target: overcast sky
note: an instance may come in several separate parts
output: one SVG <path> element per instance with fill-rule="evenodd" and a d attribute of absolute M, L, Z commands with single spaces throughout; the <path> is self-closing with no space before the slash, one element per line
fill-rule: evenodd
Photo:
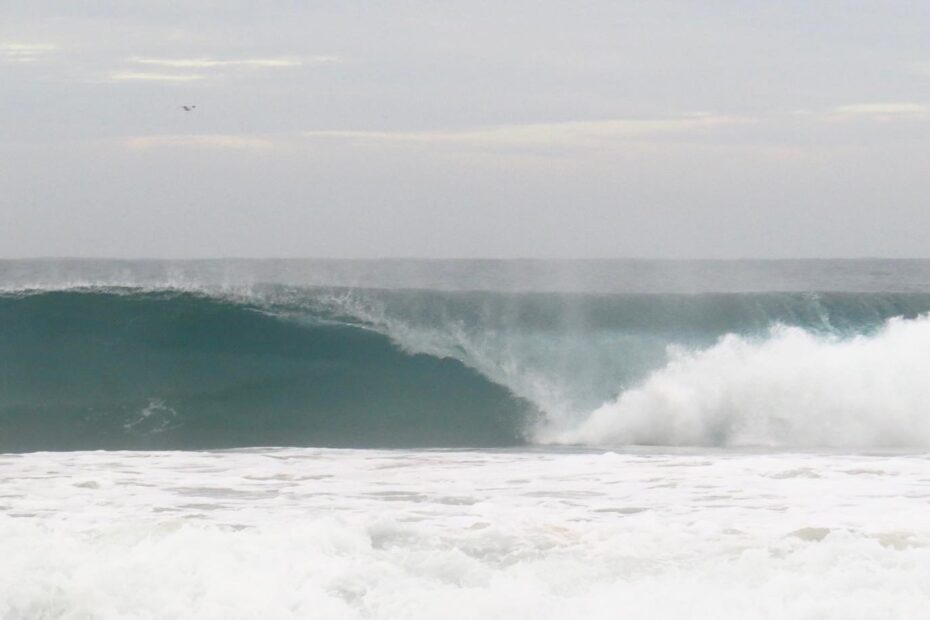
<path fill-rule="evenodd" d="M 930 3 L 885 1 L 511 1 L 87 0 L 0 0 L 0 256 L 210 257 L 215 256 L 412 257 L 929 257 L 930 238 Z"/>

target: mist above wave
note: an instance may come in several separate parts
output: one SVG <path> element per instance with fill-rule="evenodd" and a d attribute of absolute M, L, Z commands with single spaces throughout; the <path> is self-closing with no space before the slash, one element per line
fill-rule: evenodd
<path fill-rule="evenodd" d="M 258 284 L 273 284 L 304 287 L 319 286 L 457 291 L 609 293 L 800 292 L 930 292 L 930 260 L 872 259 L 844 260 L 664 260 L 630 259 L 555 260 L 537 259 L 373 259 L 351 260 L 327 259 L 251 259 L 158 260 L 48 259 L 0 260 L 0 291 L 15 288 L 58 289 L 79 286 L 121 286 L 151 288 L 172 288 L 243 287 Z"/>

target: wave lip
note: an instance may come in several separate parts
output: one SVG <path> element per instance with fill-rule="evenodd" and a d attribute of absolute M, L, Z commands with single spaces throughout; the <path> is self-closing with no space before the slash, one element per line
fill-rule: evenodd
<path fill-rule="evenodd" d="M 797 327 L 774 326 L 765 338 L 759 339 L 729 334 L 705 350 L 671 350 L 669 363 L 617 398 L 593 411 L 584 421 L 568 431 L 551 433 L 543 441 L 592 445 L 757 446 L 813 448 L 930 448 L 930 316 L 914 319 L 891 319 L 877 333 L 846 338 L 814 334 Z"/>

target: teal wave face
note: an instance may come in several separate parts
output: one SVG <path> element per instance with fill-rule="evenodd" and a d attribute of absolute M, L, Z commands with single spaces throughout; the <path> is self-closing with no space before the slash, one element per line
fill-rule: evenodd
<path fill-rule="evenodd" d="M 505 446 L 519 443 L 528 405 L 458 361 L 400 352 L 383 334 L 357 326 L 321 322 L 296 324 L 246 305 L 184 293 L 152 293 L 67 291 L 0 297 L 0 451 L 159 448 L 179 449 L 279 445 L 369 446 Z"/>

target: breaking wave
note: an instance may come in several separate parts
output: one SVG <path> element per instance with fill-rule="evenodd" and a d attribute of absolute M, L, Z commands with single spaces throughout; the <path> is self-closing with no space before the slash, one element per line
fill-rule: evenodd
<path fill-rule="evenodd" d="M 349 447 L 495 447 L 528 443 L 823 447 L 930 446 L 930 318 L 930 295 L 921 293 L 831 293 L 615 294 L 465 292 L 267 285 L 244 289 L 97 287 L 7 291 L 0 296 L 0 451 L 106 448 L 189 449 L 274 445 Z"/>
<path fill-rule="evenodd" d="M 813 334 L 797 327 L 775 326 L 766 337 L 757 339 L 728 335 L 708 349 L 693 351 L 672 349 L 670 362 L 636 386 L 623 392 L 617 399 L 598 408 L 577 427 L 552 439 L 557 441 L 590 444 L 641 444 L 664 445 L 811 447 L 930 447 L 930 317 L 910 320 L 894 319 L 873 335 L 848 338 Z"/>

